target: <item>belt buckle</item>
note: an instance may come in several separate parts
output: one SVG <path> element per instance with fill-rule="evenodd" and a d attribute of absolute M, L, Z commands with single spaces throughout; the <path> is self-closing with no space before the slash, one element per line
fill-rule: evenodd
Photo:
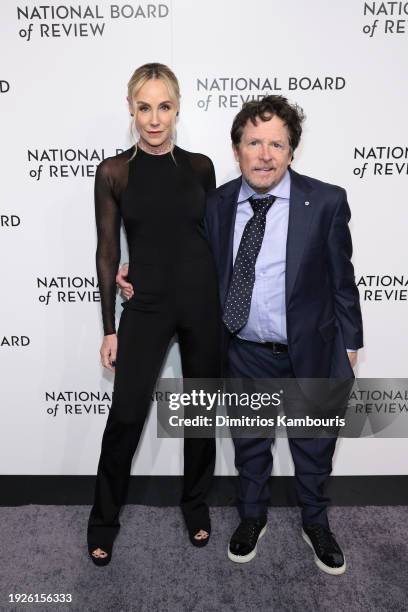
<path fill-rule="evenodd" d="M 286 351 L 276 347 L 280 346 L 278 347 L 283 346 L 279 343 L 275 343 L 274 341 L 272 348 L 272 353 L 276 355 L 278 355 L 286 353 Z"/>

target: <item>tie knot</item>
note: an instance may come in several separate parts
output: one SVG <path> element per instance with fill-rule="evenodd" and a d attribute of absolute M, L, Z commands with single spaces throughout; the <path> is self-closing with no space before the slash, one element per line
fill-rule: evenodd
<path fill-rule="evenodd" d="M 271 195 L 264 198 L 254 198 L 253 196 L 249 198 L 249 201 L 255 214 L 262 213 L 266 214 L 276 199 L 276 196 Z"/>

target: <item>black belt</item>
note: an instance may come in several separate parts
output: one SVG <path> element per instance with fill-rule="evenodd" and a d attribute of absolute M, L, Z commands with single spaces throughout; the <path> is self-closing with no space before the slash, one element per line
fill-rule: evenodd
<path fill-rule="evenodd" d="M 235 339 L 240 342 L 268 348 L 275 354 L 288 353 L 288 345 L 283 344 L 275 342 L 264 342 L 266 343 L 252 341 L 243 339 L 237 336 L 234 336 Z"/>

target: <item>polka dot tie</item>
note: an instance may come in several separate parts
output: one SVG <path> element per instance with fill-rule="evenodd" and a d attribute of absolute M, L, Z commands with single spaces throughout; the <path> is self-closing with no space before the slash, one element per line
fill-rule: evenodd
<path fill-rule="evenodd" d="M 223 320 L 230 332 L 234 333 L 243 327 L 248 319 L 255 280 L 255 265 L 262 243 L 265 231 L 266 221 L 266 214 L 276 199 L 275 195 L 259 199 L 249 198 L 254 214 L 245 226 L 235 260 L 231 282 L 224 308 Z"/>

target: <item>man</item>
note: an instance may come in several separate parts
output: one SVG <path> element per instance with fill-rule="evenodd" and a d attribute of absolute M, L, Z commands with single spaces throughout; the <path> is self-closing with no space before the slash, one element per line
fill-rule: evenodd
<path fill-rule="evenodd" d="M 218 272 L 220 297 L 223 308 L 224 333 L 227 376 L 234 378 L 332 378 L 351 379 L 357 359 L 357 351 L 362 345 L 362 324 L 358 293 L 351 261 L 352 247 L 348 225 L 350 213 L 344 189 L 296 173 L 289 167 L 302 133 L 303 112 L 295 105 L 290 105 L 283 96 L 267 96 L 261 100 L 246 103 L 233 121 L 231 133 L 234 154 L 243 175 L 223 185 L 209 195 L 207 204 L 206 225 Z M 331 471 L 331 463 L 336 440 L 332 438 L 288 438 L 295 467 L 296 490 L 302 510 L 302 536 L 314 553 L 314 560 L 320 569 L 332 575 L 343 574 L 346 568 L 344 556 L 329 527 L 324 488 Z M 235 562 L 245 563 L 256 556 L 258 539 L 265 533 L 267 519 L 268 481 L 272 468 L 271 439 L 234 438 L 235 462 L 239 475 L 238 509 L 242 520 L 229 542 L 228 557 Z M 127 284 L 118 277 L 122 287 Z"/>

